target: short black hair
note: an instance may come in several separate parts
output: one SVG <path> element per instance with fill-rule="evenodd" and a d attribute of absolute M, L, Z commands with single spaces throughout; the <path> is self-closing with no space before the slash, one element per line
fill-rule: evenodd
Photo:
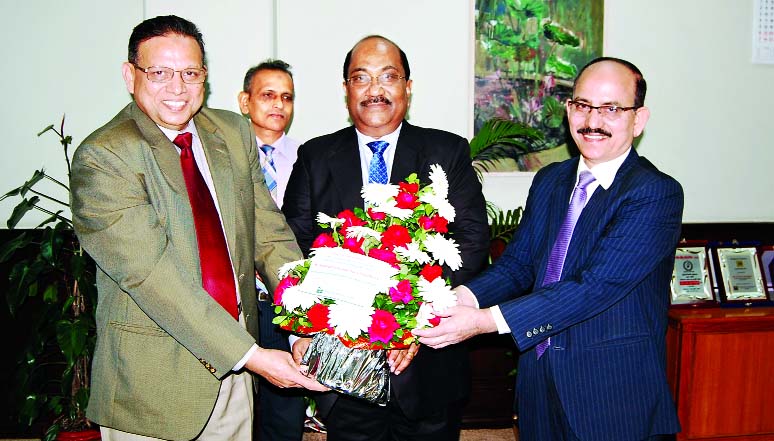
<path fill-rule="evenodd" d="M 280 71 L 289 75 L 292 81 L 293 77 L 291 70 L 291 66 L 287 63 L 279 59 L 267 59 L 259 64 L 248 69 L 245 75 L 243 85 L 243 91 L 249 94 L 252 80 L 256 73 L 266 70 Z"/>
<path fill-rule="evenodd" d="M 176 34 L 193 38 L 198 44 L 200 48 L 202 56 L 202 61 L 204 64 L 205 52 L 203 38 L 201 33 L 195 24 L 187 20 L 174 15 L 159 16 L 145 20 L 134 28 L 130 37 L 128 47 L 128 61 L 133 64 L 137 65 L 138 61 L 138 48 L 141 43 L 152 38 L 172 34 Z"/>
<path fill-rule="evenodd" d="M 586 69 L 595 64 L 608 61 L 622 65 L 631 71 L 635 78 L 635 94 L 634 107 L 639 108 L 644 105 L 647 88 L 647 84 L 640 70 L 631 62 L 619 58 L 611 57 L 599 57 L 589 62 L 586 66 L 584 66 L 576 77 L 573 88 L 573 95 L 575 90 L 575 85 Z"/>
<path fill-rule="evenodd" d="M 357 45 L 366 40 L 376 38 L 381 39 L 391 44 L 398 49 L 403 69 L 404 69 L 406 81 L 410 79 L 410 66 L 405 52 L 395 43 L 389 39 L 380 35 L 369 35 L 358 41 L 346 55 L 343 66 L 343 78 L 346 82 L 348 78 L 350 64 L 353 51 Z"/>

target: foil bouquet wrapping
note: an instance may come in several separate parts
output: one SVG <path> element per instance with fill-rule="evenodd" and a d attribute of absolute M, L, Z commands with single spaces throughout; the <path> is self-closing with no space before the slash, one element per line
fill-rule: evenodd
<path fill-rule="evenodd" d="M 314 335 L 312 342 L 303 359 L 303 364 L 308 366 L 308 375 L 316 376 L 318 381 L 333 390 L 339 392 L 369 401 L 376 404 L 383 405 L 389 401 L 390 387 L 389 377 L 390 373 L 385 350 L 356 349 L 345 346 L 338 337 L 324 333 L 319 333 Z"/>
<path fill-rule="evenodd" d="M 448 280 L 442 277 L 444 270 L 456 271 L 463 265 L 457 244 L 448 234 L 448 224 L 454 221 L 455 209 L 447 200 L 448 180 L 440 166 L 432 164 L 429 176 L 432 183 L 422 186 L 414 173 L 398 184 L 369 184 L 363 187 L 362 194 L 367 207 L 341 211 L 334 217 L 319 212 L 317 223 L 326 230 L 313 241 L 309 258 L 284 265 L 279 270 L 280 282 L 274 294 L 276 318 L 273 323 L 296 334 L 314 337 L 303 361 L 318 381 L 336 391 L 384 405 L 389 399 L 389 369 L 386 350 L 407 348 L 418 339 L 411 333 L 415 329 L 434 326 L 440 321 L 433 312 L 455 305 L 457 300 Z"/>

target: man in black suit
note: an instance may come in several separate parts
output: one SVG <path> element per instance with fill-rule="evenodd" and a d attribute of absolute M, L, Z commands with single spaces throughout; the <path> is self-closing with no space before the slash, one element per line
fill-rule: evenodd
<path fill-rule="evenodd" d="M 397 183 L 415 171 L 422 182 L 428 183 L 430 165 L 439 163 L 449 178 L 449 201 L 456 209 L 456 219 L 448 228 L 460 249 L 464 267 L 454 272 L 445 267 L 445 274 L 455 286 L 469 279 L 484 266 L 488 249 L 488 229 L 484 199 L 469 156 L 469 147 L 466 139 L 444 131 L 416 127 L 405 121 L 412 84 L 407 56 L 397 45 L 382 36 L 369 36 L 358 42 L 346 56 L 343 71 L 348 110 L 354 126 L 309 141 L 300 147 L 285 195 L 283 210 L 303 252 L 307 254 L 315 237 L 322 231 L 315 220 L 318 211 L 334 216 L 343 210 L 365 205 L 359 190 L 375 176 L 368 170 L 386 170 L 390 182 Z M 458 440 L 462 403 L 469 390 L 469 370 L 467 352 L 463 346 L 453 345 L 441 350 L 413 347 L 407 350 L 390 351 L 391 370 L 391 397 L 387 406 L 382 407 L 343 395 L 327 394 L 317 399 L 326 421 L 329 441 L 350 440 Z M 294 356 L 298 357 L 308 345 L 308 339 L 301 339 L 293 345 Z"/>

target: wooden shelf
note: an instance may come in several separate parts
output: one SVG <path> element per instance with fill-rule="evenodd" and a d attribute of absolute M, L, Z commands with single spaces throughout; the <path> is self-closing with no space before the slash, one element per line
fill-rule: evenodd
<path fill-rule="evenodd" d="M 774 308 L 770 307 L 752 308 L 670 309 L 667 337 L 667 374 L 677 405 L 682 430 L 676 440 L 692 440 L 715 441 L 725 440 L 746 441 L 774 439 Z"/>

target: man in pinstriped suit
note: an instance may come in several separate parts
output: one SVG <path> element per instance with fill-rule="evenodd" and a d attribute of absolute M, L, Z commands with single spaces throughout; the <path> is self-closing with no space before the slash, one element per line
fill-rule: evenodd
<path fill-rule="evenodd" d="M 445 317 L 438 328 L 415 332 L 423 343 L 439 348 L 485 332 L 511 333 L 521 352 L 517 385 L 520 436 L 523 441 L 572 440 L 616 441 L 664 439 L 680 429 L 665 373 L 665 345 L 669 284 L 681 222 L 684 195 L 678 182 L 658 170 L 633 150 L 631 141 L 642 132 L 650 114 L 644 103 L 646 84 L 638 68 L 625 60 L 601 57 L 588 64 L 577 77 L 572 98 L 566 104 L 570 130 L 582 156 L 545 167 L 535 176 L 519 230 L 501 258 L 484 273 L 457 289 L 461 304 L 441 314 Z M 578 177 L 589 172 L 594 176 L 586 191 L 585 205 L 570 231 L 571 235 L 555 281 L 545 276 L 554 264 L 552 253 L 563 225 Z"/>

